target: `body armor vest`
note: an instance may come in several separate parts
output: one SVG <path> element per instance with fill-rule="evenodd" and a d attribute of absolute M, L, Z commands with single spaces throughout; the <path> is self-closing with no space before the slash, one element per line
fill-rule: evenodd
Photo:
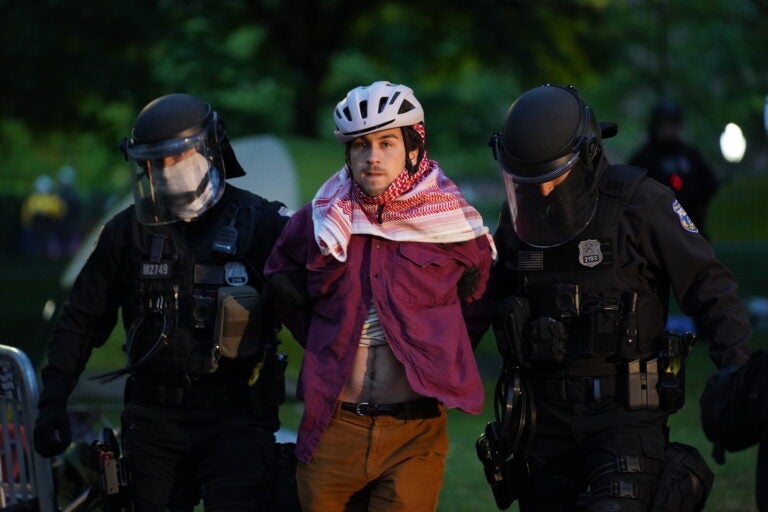
<path fill-rule="evenodd" d="M 132 275 L 126 277 L 130 290 L 123 307 L 128 334 L 126 342 L 129 364 L 138 373 L 148 372 L 188 381 L 212 371 L 213 332 L 217 309 L 217 292 L 220 287 L 248 284 L 261 291 L 263 278 L 259 270 L 266 256 L 252 251 L 253 239 L 257 234 L 260 214 L 265 200 L 231 187 L 235 197 L 222 198 L 222 208 L 212 210 L 196 232 L 200 235 L 184 238 L 173 226 L 145 226 L 132 219 L 129 271 Z M 246 366 L 233 360 L 227 362 L 229 366 Z"/>
<path fill-rule="evenodd" d="M 627 241 L 619 239 L 619 224 L 630 198 L 646 174 L 642 170 L 626 166 L 611 166 L 601 176 L 596 213 L 589 225 L 577 238 L 560 246 L 543 249 L 526 245 L 515 236 L 510 222 L 502 222 L 508 244 L 505 251 L 509 259 L 503 263 L 505 272 L 512 272 L 512 294 L 527 298 L 531 312 L 525 325 L 521 358 L 526 364 L 560 363 L 597 357 L 611 363 L 642 359 L 651 355 L 654 340 L 663 330 L 665 319 L 664 297 L 668 290 L 654 290 L 649 280 L 640 273 L 639 266 L 621 260 L 621 255 L 630 252 L 622 250 Z"/>

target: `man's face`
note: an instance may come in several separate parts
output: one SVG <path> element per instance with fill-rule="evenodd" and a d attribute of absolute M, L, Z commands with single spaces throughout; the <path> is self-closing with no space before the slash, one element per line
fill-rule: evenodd
<path fill-rule="evenodd" d="M 400 127 L 376 132 L 359 137 L 353 140 L 350 145 L 349 154 L 350 165 L 353 179 L 368 196 L 376 197 L 383 193 L 387 188 L 405 168 L 406 150 Z M 407 153 L 410 160 L 414 164 L 418 154 L 418 150 L 413 150 Z"/>
<path fill-rule="evenodd" d="M 558 185 L 559 185 L 570 175 L 571 171 L 570 169 L 564 173 L 556 178 L 547 182 L 541 183 L 539 186 L 540 194 L 545 197 L 550 195 Z"/>

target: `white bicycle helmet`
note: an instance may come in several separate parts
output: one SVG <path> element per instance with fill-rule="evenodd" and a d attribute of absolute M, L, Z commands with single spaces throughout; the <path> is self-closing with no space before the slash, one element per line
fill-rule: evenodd
<path fill-rule="evenodd" d="M 337 129 L 334 134 L 339 143 L 345 143 L 359 136 L 385 129 L 407 126 L 411 126 L 424 121 L 424 113 L 421 105 L 410 88 L 404 85 L 393 84 L 386 81 L 377 81 L 368 86 L 361 86 L 351 90 L 343 100 L 338 103 L 334 111 L 334 121 Z M 368 106 L 375 105 L 374 109 Z"/>

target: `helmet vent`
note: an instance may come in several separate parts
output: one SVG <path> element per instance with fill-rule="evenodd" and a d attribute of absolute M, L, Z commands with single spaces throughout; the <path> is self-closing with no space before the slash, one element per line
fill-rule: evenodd
<path fill-rule="evenodd" d="M 403 100 L 403 101 L 398 111 L 398 115 L 409 111 L 415 109 L 414 105 L 407 101 L 408 100 Z"/>
<path fill-rule="evenodd" d="M 378 109 L 378 113 L 382 113 L 387 103 L 387 98 L 385 97 L 381 98 L 380 97 Z"/>
<path fill-rule="evenodd" d="M 359 106 L 361 117 L 364 119 L 368 117 L 368 111 L 367 113 L 368 106 L 368 102 L 369 101 L 365 100 L 360 102 Z"/>
<path fill-rule="evenodd" d="M 394 104 L 397 99 L 400 95 L 400 91 L 396 91 L 390 99 L 389 103 L 392 104 Z"/>

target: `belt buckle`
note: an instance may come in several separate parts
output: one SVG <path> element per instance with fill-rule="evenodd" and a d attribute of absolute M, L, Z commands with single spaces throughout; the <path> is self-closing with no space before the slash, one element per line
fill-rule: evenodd
<path fill-rule="evenodd" d="M 355 413 L 360 416 L 370 415 L 370 411 L 376 406 L 366 402 L 362 402 L 355 405 Z"/>

